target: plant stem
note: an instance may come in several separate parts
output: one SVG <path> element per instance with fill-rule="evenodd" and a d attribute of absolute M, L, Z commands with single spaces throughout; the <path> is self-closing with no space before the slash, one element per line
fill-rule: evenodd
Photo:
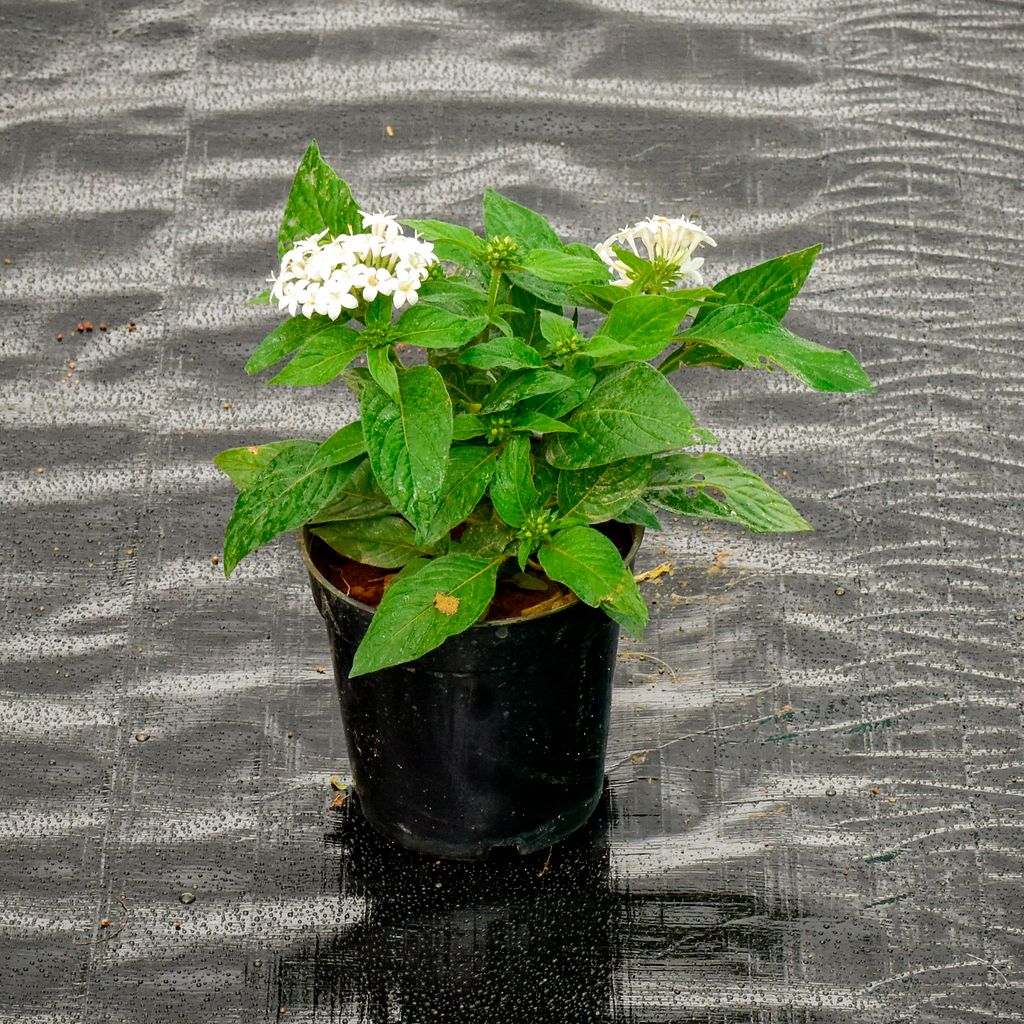
<path fill-rule="evenodd" d="M 492 273 L 488 293 L 488 303 L 486 313 L 489 320 L 493 315 L 496 306 L 500 283 L 502 275 L 502 271 L 498 269 L 492 269 Z"/>

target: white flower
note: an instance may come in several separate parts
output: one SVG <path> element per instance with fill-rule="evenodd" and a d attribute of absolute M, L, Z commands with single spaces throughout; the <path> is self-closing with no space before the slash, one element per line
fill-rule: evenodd
<path fill-rule="evenodd" d="M 432 243 L 420 243 L 421 248 L 408 251 L 400 262 L 400 267 L 405 267 L 415 272 L 421 281 L 425 281 L 429 275 L 431 266 L 439 262 L 434 254 Z"/>
<path fill-rule="evenodd" d="M 291 316 L 295 316 L 298 307 L 305 304 L 307 300 L 307 284 L 289 280 L 282 283 L 279 301 L 280 309 L 287 309 Z"/>
<path fill-rule="evenodd" d="M 305 287 L 304 292 L 305 301 L 303 303 L 301 309 L 303 316 L 308 318 L 312 316 L 317 307 L 317 302 L 321 286 L 315 282 L 311 282 Z"/>
<path fill-rule="evenodd" d="M 716 245 L 715 241 L 699 226 L 684 218 L 671 218 L 655 215 L 623 229 L 595 247 L 596 252 L 618 277 L 613 284 L 628 285 L 631 281 L 630 270 L 626 264 L 615 255 L 613 246 L 630 249 L 633 253 L 656 264 L 665 274 L 670 287 L 686 283 L 698 285 L 704 282 L 699 271 L 704 262 L 704 258 L 694 258 L 693 254 L 700 245 Z"/>
<path fill-rule="evenodd" d="M 401 227 L 393 216 L 380 210 L 372 215 L 359 210 L 364 230 L 386 241 L 390 241 L 401 235 Z"/>
<path fill-rule="evenodd" d="M 594 246 L 594 250 L 612 271 L 620 276 L 610 283 L 617 285 L 627 285 L 631 283 L 628 275 L 630 270 L 627 265 L 617 257 L 612 247 L 619 237 L 614 235 L 612 239 Z"/>
<path fill-rule="evenodd" d="M 382 254 L 390 258 L 391 270 L 396 274 L 406 272 L 417 277 L 422 282 L 429 276 L 429 266 L 437 261 L 432 244 L 421 239 L 405 236 L 401 236 L 383 245 Z"/>
<path fill-rule="evenodd" d="M 419 277 L 414 271 L 401 270 L 394 279 L 393 302 L 396 310 L 405 305 L 413 306 L 418 300 L 418 289 L 421 282 Z"/>
<path fill-rule="evenodd" d="M 358 305 L 358 300 L 353 293 L 353 278 L 342 269 L 334 272 L 324 284 L 318 288 L 316 295 L 315 312 L 322 315 L 327 315 L 333 320 L 337 320 L 340 315 L 342 309 L 355 309 Z"/>
<path fill-rule="evenodd" d="M 307 259 L 305 269 L 305 276 L 312 281 L 326 282 L 342 261 L 339 257 L 338 247 L 330 245 L 319 250 Z"/>
<path fill-rule="evenodd" d="M 382 253 L 383 240 L 378 236 L 365 233 L 356 235 L 342 236 L 344 246 L 353 261 L 370 262 L 380 257 Z"/>
<path fill-rule="evenodd" d="M 329 239 L 326 231 L 297 241 L 282 257 L 278 273 L 270 279 L 272 300 L 291 315 L 340 317 L 343 310 L 355 310 L 381 295 L 394 297 L 394 308 L 416 304 L 420 284 L 428 277 L 430 264 L 437 262 L 432 244 L 416 237 L 405 236 L 395 218 L 386 213 L 362 214 L 365 231 L 357 234 L 343 234 Z"/>
<path fill-rule="evenodd" d="M 370 303 L 380 294 L 387 296 L 393 293 L 397 283 L 395 279 L 387 268 L 367 267 L 363 274 L 361 283 L 363 300 Z"/>
<path fill-rule="evenodd" d="M 331 240 L 319 250 L 319 257 L 333 269 L 350 265 L 354 262 L 355 258 L 348 250 L 344 242 L 344 237 Z"/>
<path fill-rule="evenodd" d="M 281 270 L 283 275 L 298 276 L 304 276 L 309 259 L 320 251 L 320 240 L 327 234 L 326 230 L 317 235 L 296 241 L 291 248 L 282 258 Z"/>

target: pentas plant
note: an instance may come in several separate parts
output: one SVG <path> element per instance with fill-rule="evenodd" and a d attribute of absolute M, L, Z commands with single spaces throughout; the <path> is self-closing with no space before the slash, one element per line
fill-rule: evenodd
<path fill-rule="evenodd" d="M 278 534 L 304 526 L 348 559 L 396 571 L 355 655 L 352 676 L 415 659 L 485 616 L 500 579 L 530 589 L 545 575 L 640 637 L 649 613 L 623 555 L 599 526 L 613 521 L 659 529 L 655 508 L 683 516 L 726 520 L 756 532 L 809 530 L 794 506 L 759 477 L 715 450 L 716 437 L 697 422 L 666 375 L 687 366 L 782 370 L 817 391 L 852 392 L 872 388 L 854 356 L 799 337 L 779 323 L 810 271 L 820 245 L 781 256 L 705 286 L 698 249 L 715 243 L 701 228 L 682 218 L 650 217 L 594 246 L 563 242 L 545 218 L 488 188 L 483 198 L 484 235 L 442 220 L 397 220 L 384 213 L 366 213 L 323 159 L 314 141 L 295 175 L 279 236 L 279 268 L 258 302 L 275 304 L 289 315 L 258 347 L 245 368 L 254 375 L 289 360 L 268 383 L 308 387 L 342 381 L 358 399 L 361 416 L 323 441 L 295 439 L 230 449 L 214 459 L 240 490 L 224 539 L 224 571 Z"/>

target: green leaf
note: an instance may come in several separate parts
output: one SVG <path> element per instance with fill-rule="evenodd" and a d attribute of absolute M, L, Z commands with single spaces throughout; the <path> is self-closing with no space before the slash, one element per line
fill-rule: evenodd
<path fill-rule="evenodd" d="M 470 524 L 458 539 L 458 551 L 481 557 L 493 557 L 502 554 L 515 538 L 515 529 L 502 522 L 494 520 Z"/>
<path fill-rule="evenodd" d="M 602 267 L 607 268 L 605 263 L 594 249 L 582 243 L 575 242 L 566 244 L 562 249 L 568 254 L 585 259 Z"/>
<path fill-rule="evenodd" d="M 436 508 L 445 473 L 452 436 L 452 407 L 443 380 L 437 370 L 427 365 L 398 370 L 399 401 L 395 402 L 375 383 L 366 383 L 361 398 L 362 420 L 367 449 L 374 474 L 384 492 L 398 509 L 417 528 L 424 527 Z"/>
<path fill-rule="evenodd" d="M 579 289 L 568 285 L 546 281 L 532 274 L 522 271 L 509 271 L 506 276 L 519 293 L 525 292 L 540 300 L 547 306 L 560 312 L 563 307 L 578 305 Z"/>
<path fill-rule="evenodd" d="M 538 507 L 543 508 L 552 503 L 557 491 L 558 470 L 550 466 L 545 460 L 534 457 L 533 462 L 534 483 L 538 492 Z"/>
<path fill-rule="evenodd" d="M 559 532 L 540 546 L 538 558 L 548 577 L 566 585 L 585 603 L 604 610 L 639 640 L 648 622 L 648 609 L 622 556 L 611 540 L 591 527 L 577 526 Z"/>
<path fill-rule="evenodd" d="M 550 440 L 547 455 L 550 464 L 563 469 L 582 469 L 606 464 L 639 455 L 651 454 L 713 441 L 713 436 L 695 426 L 692 415 L 675 390 L 662 374 L 646 363 L 629 363 L 606 374 L 567 421 L 578 432 L 571 435 L 561 434 Z"/>
<path fill-rule="evenodd" d="M 639 525 L 651 530 L 660 531 L 662 527 L 660 521 L 646 502 L 642 499 L 625 509 L 619 511 L 616 515 L 616 520 L 623 523 Z"/>
<path fill-rule="evenodd" d="M 446 243 L 456 246 L 479 258 L 483 256 L 486 249 L 486 242 L 472 231 L 464 226 L 433 219 L 403 220 L 402 224 L 411 228 L 428 241 Z"/>
<path fill-rule="evenodd" d="M 393 297 L 382 294 L 378 294 L 369 304 L 363 317 L 364 322 L 367 327 L 382 327 L 391 325 L 394 309 Z"/>
<path fill-rule="evenodd" d="M 267 305 L 271 304 L 272 298 L 272 293 L 270 289 L 266 289 L 246 302 L 245 305 L 250 307 L 255 306 Z"/>
<path fill-rule="evenodd" d="M 537 508 L 539 496 L 534 484 L 531 460 L 531 442 L 525 435 L 515 434 L 506 441 L 497 462 L 496 470 L 490 486 L 491 501 L 502 518 L 511 526 L 518 527 L 522 525 L 528 513 Z"/>
<path fill-rule="evenodd" d="M 521 264 L 527 272 L 544 281 L 566 284 L 585 284 L 606 282 L 610 275 L 608 268 L 602 263 L 583 257 L 571 255 L 559 249 L 540 248 L 529 251 L 522 259 Z"/>
<path fill-rule="evenodd" d="M 800 337 L 783 327 L 768 313 L 749 305 L 722 306 L 676 337 L 684 346 L 695 343 L 709 346 L 740 362 L 746 367 L 763 368 L 777 366 L 816 390 L 828 392 L 852 392 L 874 388 L 858 361 L 848 351 L 830 349 Z M 662 372 L 669 372 L 681 362 L 678 351 L 667 358 L 661 366 Z"/>
<path fill-rule="evenodd" d="M 538 592 L 544 592 L 549 590 L 549 584 L 535 576 L 525 572 L 519 571 L 506 577 L 507 582 L 512 584 L 522 590 Z"/>
<path fill-rule="evenodd" d="M 699 455 L 678 454 L 655 460 L 651 481 L 645 495 L 654 504 L 680 515 L 727 520 L 738 523 L 753 532 L 791 532 L 813 529 L 788 501 L 759 477 L 725 456 L 715 453 Z"/>
<path fill-rule="evenodd" d="M 398 377 L 398 370 L 391 356 L 391 345 L 381 345 L 367 351 L 367 367 L 371 376 L 378 386 L 394 401 L 400 401 Z"/>
<path fill-rule="evenodd" d="M 567 388 L 561 391 L 527 400 L 523 408 L 558 420 L 583 403 L 591 391 L 598 377 L 592 370 L 583 367 L 578 367 L 564 371 L 573 381 Z"/>
<path fill-rule="evenodd" d="M 614 305 L 594 341 L 607 337 L 620 344 L 628 346 L 632 354 L 616 356 L 610 352 L 605 358 L 605 362 L 624 361 L 628 359 L 647 360 L 661 352 L 671 341 L 678 327 L 688 313 L 689 306 L 668 295 L 642 295 L 623 299 Z M 594 354 L 588 349 L 587 355 Z"/>
<path fill-rule="evenodd" d="M 610 284 L 602 285 L 585 285 L 577 289 L 578 295 L 578 305 L 582 305 L 602 312 L 606 312 L 619 301 L 640 293 L 638 288 L 633 284 L 626 285 Z"/>
<path fill-rule="evenodd" d="M 564 518 L 574 517 L 585 523 L 604 522 L 615 518 L 622 511 L 633 505 L 642 494 L 651 477 L 652 461 L 651 456 L 641 456 L 601 466 L 576 471 L 564 470 L 558 476 L 558 497 L 559 511 Z"/>
<path fill-rule="evenodd" d="M 570 345 L 581 343 L 583 339 L 572 320 L 562 315 L 553 313 L 542 309 L 539 314 L 539 324 L 542 337 L 554 348 L 572 346 Z"/>
<path fill-rule="evenodd" d="M 448 279 L 439 282 L 429 279 L 421 285 L 418 293 L 419 299 L 418 305 L 428 305 L 446 310 L 457 315 L 467 318 L 484 315 L 487 305 L 488 297 L 486 291 L 470 283 Z"/>
<path fill-rule="evenodd" d="M 483 497 L 494 474 L 500 450 L 492 446 L 457 445 L 451 448 L 449 463 L 441 489 L 437 510 L 421 531 L 421 536 L 425 541 L 432 542 L 440 540 L 470 515 Z"/>
<path fill-rule="evenodd" d="M 417 543 L 413 529 L 404 519 L 396 516 L 385 516 L 376 518 L 324 523 L 313 527 L 311 532 L 322 539 L 336 551 L 349 558 L 368 565 L 384 568 L 395 568 L 403 566 L 415 558 L 434 555 L 438 552 L 435 545 Z"/>
<path fill-rule="evenodd" d="M 303 343 L 289 363 L 277 375 L 270 379 L 269 385 L 314 386 L 326 384 L 344 371 L 354 359 L 363 352 L 365 345 L 359 333 L 335 322 L 332 330 L 325 329 L 314 334 Z"/>
<path fill-rule="evenodd" d="M 511 315 L 509 321 L 514 335 L 520 337 L 529 345 L 536 345 L 540 337 L 539 311 L 546 308 L 553 312 L 561 313 L 561 304 L 556 307 L 531 293 L 512 284 L 510 288 L 509 297 L 510 302 L 519 312 Z"/>
<path fill-rule="evenodd" d="M 528 368 L 530 369 L 514 370 L 503 376 L 487 396 L 481 410 L 486 413 L 506 410 L 524 400 L 535 396 L 556 393 L 569 387 L 574 383 L 572 378 L 553 370 Z"/>
<path fill-rule="evenodd" d="M 521 338 L 508 337 L 480 343 L 472 346 L 461 354 L 458 361 L 463 364 L 483 369 L 499 368 L 512 369 L 542 366 L 542 360 L 537 350 L 526 344 Z"/>
<path fill-rule="evenodd" d="M 368 369 L 364 366 L 350 366 L 342 375 L 345 384 L 357 399 L 361 398 L 362 393 L 367 383 L 371 382 L 372 378 Z"/>
<path fill-rule="evenodd" d="M 504 337 L 509 338 L 514 337 L 514 332 L 509 324 L 502 316 L 494 315 L 488 321 L 488 326 L 492 326 Z M 509 307 L 501 307 L 506 309 Z"/>
<path fill-rule="evenodd" d="M 331 236 L 349 231 L 350 226 L 355 230 L 360 230 L 362 222 L 357 205 L 348 186 L 321 157 L 317 143 L 314 139 L 308 148 L 296 172 L 287 201 L 279 234 L 279 257 L 289 250 L 296 240 L 319 234 L 326 229 Z"/>
<path fill-rule="evenodd" d="M 776 320 L 781 320 L 787 311 L 791 301 L 801 289 L 821 248 L 821 243 L 808 248 L 781 256 L 729 276 L 716 284 L 713 289 L 722 295 L 722 303 L 741 305 L 745 304 L 759 308 Z M 706 306 L 698 312 L 695 323 L 699 322 L 715 308 Z"/>
<path fill-rule="evenodd" d="M 390 584 L 357 650 L 349 677 L 355 677 L 418 658 L 437 647 L 450 636 L 463 632 L 483 616 L 494 595 L 497 569 L 502 558 L 485 559 L 462 554 L 449 554 L 431 560 L 411 575 L 401 574 Z"/>
<path fill-rule="evenodd" d="M 311 466 L 323 467 L 345 463 L 364 454 L 366 450 L 361 423 L 356 421 L 338 430 L 320 445 L 312 461 Z"/>
<path fill-rule="evenodd" d="M 551 226 L 541 215 L 503 196 L 488 187 L 484 192 L 483 207 L 485 228 L 489 238 L 509 236 L 515 241 L 523 252 L 539 248 L 561 249 L 561 242 Z"/>
<path fill-rule="evenodd" d="M 581 355 L 594 359 L 600 363 L 610 365 L 621 362 L 638 359 L 634 349 L 627 345 L 621 344 L 602 334 L 598 334 L 586 341 L 580 351 Z"/>
<path fill-rule="evenodd" d="M 226 450 L 215 456 L 212 460 L 217 467 L 228 476 L 239 491 L 246 490 L 280 452 L 297 445 L 304 445 L 311 442 L 296 440 L 284 440 L 253 446 L 240 447 Z"/>
<path fill-rule="evenodd" d="M 624 263 L 633 273 L 634 276 L 643 276 L 649 274 L 652 268 L 651 261 L 642 257 L 626 248 L 613 245 L 612 247 L 613 251 L 620 261 Z"/>
<path fill-rule="evenodd" d="M 453 362 L 445 361 L 436 366 L 444 381 L 449 394 L 454 404 L 477 411 L 484 397 L 490 390 L 493 384 L 491 376 Z"/>
<path fill-rule="evenodd" d="M 298 443 L 281 451 L 247 489 L 240 492 L 226 530 L 224 552 L 224 572 L 229 575 L 241 559 L 280 533 L 296 528 L 307 522 L 332 499 L 354 468 L 352 463 L 324 467 L 315 461 L 321 444 L 312 441 Z"/>
<path fill-rule="evenodd" d="M 525 570 L 531 555 L 537 546 L 537 541 L 531 539 L 526 537 L 521 537 L 519 541 L 517 552 L 517 561 L 520 571 Z"/>
<path fill-rule="evenodd" d="M 678 348 L 659 365 L 659 369 L 664 373 L 671 372 L 681 366 L 714 366 L 722 369 L 735 370 L 742 369 L 744 365 L 742 361 L 732 358 L 712 345 L 695 342 L 690 342 Z"/>
<path fill-rule="evenodd" d="M 453 424 L 453 440 L 462 441 L 485 435 L 489 429 L 487 422 L 481 417 L 470 414 L 459 414 L 454 417 Z"/>
<path fill-rule="evenodd" d="M 466 318 L 438 307 L 415 305 L 407 310 L 395 324 L 395 335 L 398 341 L 425 348 L 440 349 L 460 347 L 482 332 L 487 325 L 487 318 L 483 316 Z"/>
<path fill-rule="evenodd" d="M 315 315 L 309 319 L 303 316 L 291 317 L 283 322 L 271 332 L 257 348 L 244 368 L 248 374 L 253 375 L 278 363 L 290 353 L 318 335 L 326 333 L 329 338 L 338 336 L 337 332 L 349 330 L 342 321 L 333 321 L 325 316 Z"/>
<path fill-rule="evenodd" d="M 511 413 L 512 425 L 513 430 L 525 430 L 536 434 L 559 433 L 573 433 L 574 429 L 564 422 L 531 410 L 521 408 Z"/>
<path fill-rule="evenodd" d="M 458 269 L 453 272 L 451 276 L 460 276 L 478 283 L 482 285 L 489 277 L 490 269 L 484 262 L 468 252 L 464 247 L 442 240 L 433 243 L 435 258 L 443 263 L 454 264 Z"/>
<path fill-rule="evenodd" d="M 320 524 L 333 521 L 372 518 L 394 513 L 396 510 L 389 499 L 380 488 L 373 474 L 368 458 L 362 458 L 355 466 L 351 474 L 340 486 L 329 503 L 322 508 L 310 519 L 310 523 Z"/>
<path fill-rule="evenodd" d="M 690 309 L 707 304 L 712 305 L 722 299 L 722 294 L 715 289 L 701 286 L 696 288 L 672 290 L 665 294 Z"/>

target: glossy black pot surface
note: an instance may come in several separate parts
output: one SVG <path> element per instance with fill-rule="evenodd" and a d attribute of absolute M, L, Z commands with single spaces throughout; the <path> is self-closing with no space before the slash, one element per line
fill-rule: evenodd
<path fill-rule="evenodd" d="M 349 597 L 332 585 L 318 567 L 318 540 L 303 530 L 302 547 L 316 604 L 327 624 L 345 731 L 360 808 L 373 827 L 404 847 L 442 858 L 478 858 L 497 847 L 511 846 L 526 854 L 551 846 L 587 822 L 600 798 L 619 627 L 603 613 L 580 602 L 542 615 L 480 623 L 413 662 L 349 679 L 354 653 L 372 618 L 373 609 Z M 631 566 L 643 532 L 635 527 L 628 561 Z"/>

